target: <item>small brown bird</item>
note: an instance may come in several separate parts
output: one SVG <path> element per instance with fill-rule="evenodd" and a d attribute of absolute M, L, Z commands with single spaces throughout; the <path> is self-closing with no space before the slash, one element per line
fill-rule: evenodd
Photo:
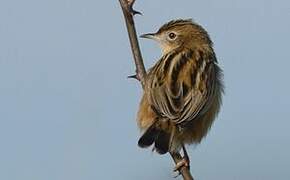
<path fill-rule="evenodd" d="M 144 93 L 140 105 L 137 118 L 139 127 L 145 132 L 138 141 L 139 147 L 148 147 L 154 144 L 154 150 L 161 154 L 169 152 L 179 152 L 182 148 L 184 152 L 184 162 L 178 168 L 184 165 L 189 166 L 189 159 L 184 144 L 199 143 L 206 135 L 220 109 L 222 98 L 223 89 L 222 72 L 218 65 L 212 42 L 206 30 L 191 20 L 182 20 L 180 19 L 171 21 L 163 25 L 156 33 L 152 33 L 141 35 L 142 38 L 147 38 L 155 40 L 159 43 L 163 54 L 160 60 L 150 69 L 146 78 Z"/>

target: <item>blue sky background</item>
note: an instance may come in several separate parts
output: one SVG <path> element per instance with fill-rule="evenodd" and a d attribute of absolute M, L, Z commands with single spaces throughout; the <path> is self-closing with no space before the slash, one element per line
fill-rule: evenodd
<path fill-rule="evenodd" d="M 135 71 L 123 17 L 117 0 L 106 1 L 86 0 L 79 1 L 75 0 L 0 0 L 0 7 L 0 180 L 75 180 L 118 179 L 122 180 L 135 179 L 172 179 L 173 162 L 168 155 L 160 156 L 147 149 L 137 148 L 137 142 L 139 135 L 135 120 L 138 103 L 141 95 L 141 88 L 137 81 L 125 79 Z M 290 178 L 290 143 L 289 118 L 290 96 L 289 70 L 290 64 L 289 44 L 290 40 L 290 2 L 285 0 L 272 1 L 268 0 L 218 0 L 179 0 L 137 0 L 136 8 L 142 11 L 145 15 L 136 17 L 138 34 L 156 31 L 163 23 L 175 18 L 192 18 L 207 29 L 215 43 L 215 49 L 221 66 L 224 70 L 225 77 L 226 93 L 222 110 L 207 138 L 198 146 L 190 148 L 192 172 L 196 179 L 207 180 L 217 179 L 230 180 L 274 180 L 285 180 Z M 160 56 L 160 51 L 155 43 L 147 40 L 140 41 L 146 66 L 151 66 Z"/>

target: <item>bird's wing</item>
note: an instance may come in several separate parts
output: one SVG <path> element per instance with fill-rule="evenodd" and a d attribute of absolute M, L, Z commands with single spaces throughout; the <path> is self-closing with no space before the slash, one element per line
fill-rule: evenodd
<path fill-rule="evenodd" d="M 213 95 L 215 87 L 214 77 L 214 64 L 208 64 L 209 68 L 207 72 L 207 75 L 204 77 L 202 77 L 206 79 L 199 81 L 201 82 L 196 82 L 197 84 L 189 93 L 185 98 L 185 104 L 178 119 L 176 121 L 178 124 L 185 123 L 194 119 L 199 115 L 201 115 L 206 112 L 210 105 L 211 99 Z"/>
<path fill-rule="evenodd" d="M 205 61 L 201 62 L 200 67 L 196 66 L 191 66 L 196 70 L 188 69 L 186 74 L 192 79 L 192 83 L 193 84 L 189 85 L 184 82 L 182 78 L 173 82 L 168 81 L 162 82 L 163 78 L 158 77 L 158 71 L 161 68 L 153 68 L 152 70 L 154 75 L 153 79 L 154 85 L 151 86 L 149 95 L 153 110 L 155 110 L 159 115 L 169 119 L 179 124 L 187 122 L 193 120 L 197 115 L 201 113 L 203 109 L 207 109 L 208 104 L 208 100 L 213 92 L 214 68 L 214 63 Z M 176 56 L 176 58 L 183 58 L 187 61 L 190 61 L 190 56 L 182 54 L 184 55 Z M 159 66 L 163 65 L 159 62 Z"/>

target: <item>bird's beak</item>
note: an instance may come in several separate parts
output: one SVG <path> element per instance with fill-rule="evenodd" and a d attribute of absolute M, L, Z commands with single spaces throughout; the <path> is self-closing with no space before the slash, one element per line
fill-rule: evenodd
<path fill-rule="evenodd" d="M 146 33 L 148 34 L 144 34 L 140 35 L 141 38 L 154 39 L 152 40 L 156 39 L 156 34 L 154 33 Z"/>

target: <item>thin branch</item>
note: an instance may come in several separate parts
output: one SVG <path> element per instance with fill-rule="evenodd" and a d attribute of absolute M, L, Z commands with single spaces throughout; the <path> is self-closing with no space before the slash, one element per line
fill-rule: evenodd
<path fill-rule="evenodd" d="M 128 33 L 130 42 L 131 48 L 133 55 L 136 67 L 136 76 L 130 76 L 137 79 L 140 81 L 143 88 L 144 89 L 145 84 L 146 72 L 141 53 L 139 45 L 137 38 L 135 26 L 133 18 L 134 13 L 135 14 L 141 14 L 133 9 L 133 5 L 135 1 L 136 0 L 119 0 L 119 1 L 121 5 L 124 16 L 126 23 Z"/>
<path fill-rule="evenodd" d="M 142 14 L 139 12 L 134 10 L 133 7 L 135 0 L 119 0 L 124 16 L 128 33 L 130 42 L 131 48 L 133 55 L 136 68 L 136 75 L 128 76 L 131 78 L 135 78 L 139 80 L 141 84 L 143 89 L 144 89 L 145 86 L 146 72 L 138 41 L 137 36 L 136 30 L 133 17 L 136 14 Z M 184 180 L 193 180 L 193 179 L 188 168 L 186 167 L 181 167 L 179 170 L 180 174 L 182 175 Z M 176 164 L 182 160 L 182 156 L 178 153 L 170 153 L 175 163 Z"/>

